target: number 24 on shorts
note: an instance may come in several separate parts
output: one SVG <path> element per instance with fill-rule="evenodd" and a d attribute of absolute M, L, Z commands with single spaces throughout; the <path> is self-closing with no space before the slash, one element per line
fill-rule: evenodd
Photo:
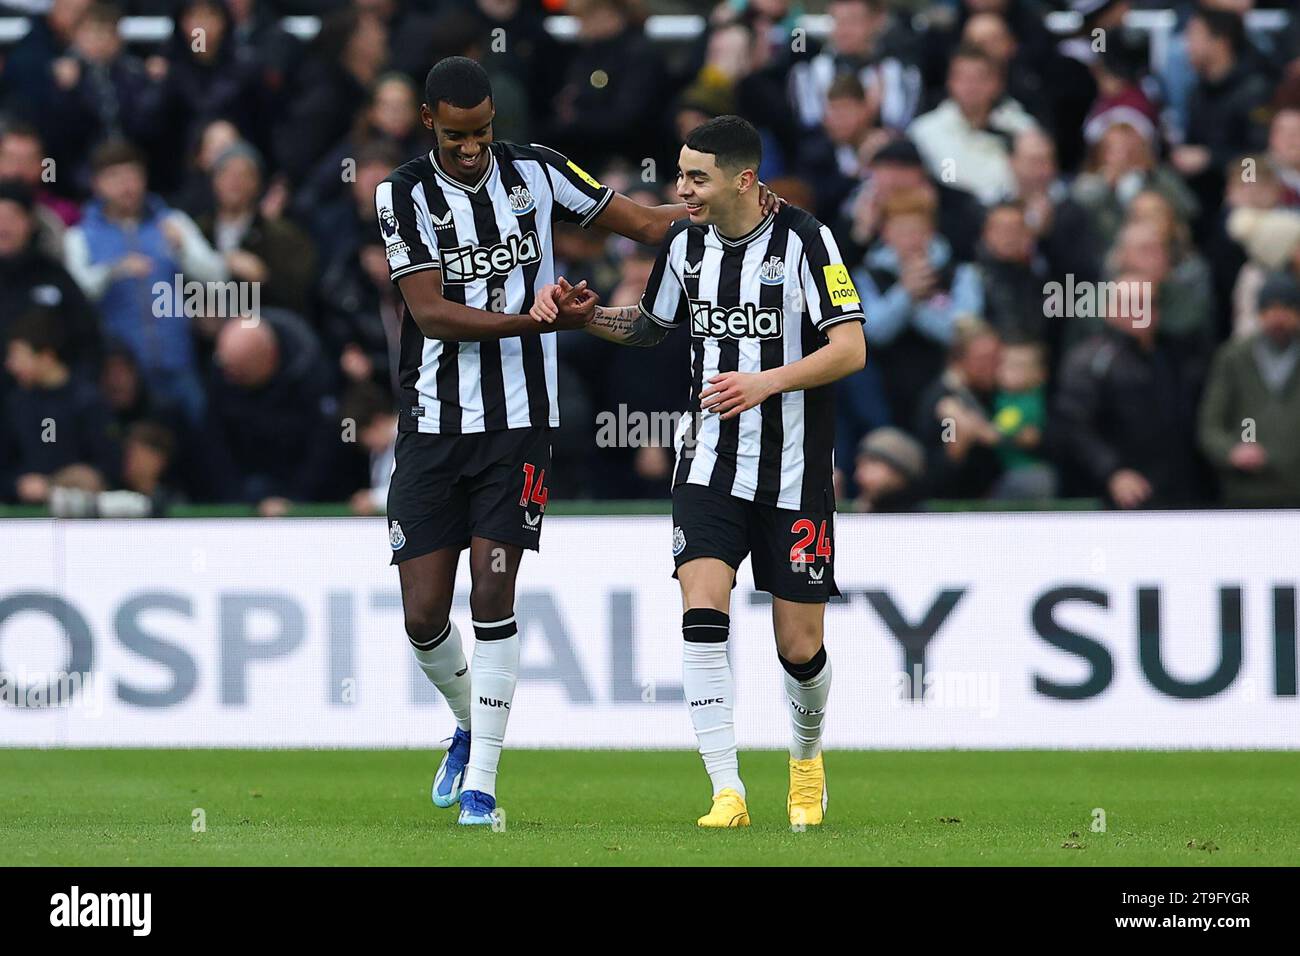
<path fill-rule="evenodd" d="M 800 536 L 791 548 L 790 555 L 790 563 L 812 563 L 818 558 L 830 559 L 832 552 L 831 543 L 827 535 L 827 519 L 822 520 L 819 529 L 811 519 L 802 518 L 795 521 L 791 527 L 791 533 Z M 807 554 L 806 550 L 816 538 L 815 557 L 810 558 Z"/>

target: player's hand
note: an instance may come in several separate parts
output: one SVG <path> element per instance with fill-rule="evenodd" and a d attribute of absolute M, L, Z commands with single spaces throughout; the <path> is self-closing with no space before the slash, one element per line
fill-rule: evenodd
<path fill-rule="evenodd" d="M 554 324 L 559 330 L 572 330 L 584 328 L 595 317 L 595 310 L 600 298 L 587 287 L 586 280 L 582 280 L 575 286 L 570 286 L 568 282 L 561 277 L 560 284 L 563 292 L 557 302 L 558 314 Z"/>
<path fill-rule="evenodd" d="M 558 303 L 564 292 L 564 287 L 559 284 L 566 281 L 561 275 L 557 282 L 545 285 L 535 297 L 533 304 L 528 314 L 537 322 L 553 323 L 558 314 Z"/>
<path fill-rule="evenodd" d="M 712 411 L 720 414 L 724 421 L 760 404 L 777 390 L 768 377 L 761 373 L 724 372 L 708 379 L 709 385 L 700 393 L 701 411 Z"/>
<path fill-rule="evenodd" d="M 766 184 L 758 182 L 760 205 L 765 216 L 776 211 L 782 206 L 786 204 L 785 200 L 770 190 Z"/>

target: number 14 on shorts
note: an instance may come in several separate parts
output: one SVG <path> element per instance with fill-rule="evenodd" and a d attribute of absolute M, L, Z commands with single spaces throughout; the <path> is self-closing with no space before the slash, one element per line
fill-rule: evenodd
<path fill-rule="evenodd" d="M 542 512 L 545 510 L 550 491 L 544 487 L 545 469 L 536 474 L 536 478 L 534 482 L 535 470 L 533 464 L 526 463 L 522 466 L 524 474 L 524 485 L 519 504 L 527 510 L 530 501 L 539 505 Z"/>
<path fill-rule="evenodd" d="M 827 518 L 820 521 L 820 527 L 808 518 L 800 518 L 793 523 L 790 530 L 796 539 L 790 550 L 790 560 L 793 571 L 803 572 L 806 566 L 813 563 L 819 558 L 829 561 L 832 554 L 832 545 L 827 533 Z M 807 548 L 816 541 L 813 555 L 809 555 Z"/>

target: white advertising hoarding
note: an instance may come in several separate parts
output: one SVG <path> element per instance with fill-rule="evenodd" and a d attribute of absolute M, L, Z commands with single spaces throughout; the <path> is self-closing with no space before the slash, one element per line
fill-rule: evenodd
<path fill-rule="evenodd" d="M 835 669 L 826 736 L 830 748 L 1300 748 L 1296 653 L 1296 586 L 1300 571 L 1300 512 L 840 516 L 836 524 L 836 576 L 844 598 L 827 608 L 827 646 Z M 7 521 L 0 529 L 0 746 L 434 746 L 453 729 L 450 714 L 413 661 L 403 630 L 398 583 L 382 519 Z M 509 747 L 693 748 L 695 744 L 680 689 L 680 599 L 672 571 L 669 517 L 551 517 L 545 523 L 542 554 L 525 556 L 516 599 L 523 665 L 508 732 Z M 742 747 L 784 747 L 790 730 L 765 596 L 754 592 L 746 563 L 733 594 L 731 655 L 736 676 L 737 730 Z M 467 563 L 462 563 L 454 615 L 471 654 Z"/>

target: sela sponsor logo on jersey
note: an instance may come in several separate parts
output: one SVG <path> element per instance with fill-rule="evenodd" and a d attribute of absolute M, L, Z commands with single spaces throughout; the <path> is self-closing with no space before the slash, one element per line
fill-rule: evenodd
<path fill-rule="evenodd" d="M 702 300 L 690 299 L 691 331 L 693 337 L 724 339 L 767 339 L 780 338 L 782 334 L 783 311 L 778 307 L 762 308 L 752 304 L 721 306 Z"/>
<path fill-rule="evenodd" d="M 507 275 L 518 266 L 541 261 L 541 244 L 535 231 L 531 231 L 522 236 L 512 234 L 504 241 L 492 246 L 465 245 L 442 251 L 441 258 L 444 284 L 466 284 L 498 275 Z"/>
<path fill-rule="evenodd" d="M 525 185 L 514 186 L 508 197 L 512 212 L 517 216 L 525 215 L 535 209 L 535 199 Z"/>
<path fill-rule="evenodd" d="M 779 285 L 783 283 L 785 278 L 785 263 L 782 257 L 773 255 L 760 268 L 760 282 L 764 285 Z"/>
<path fill-rule="evenodd" d="M 393 551 L 400 550 L 406 544 L 406 538 L 398 521 L 393 519 L 390 528 L 390 545 Z"/>
<path fill-rule="evenodd" d="M 846 266 L 842 264 L 823 266 L 823 272 L 830 299 L 830 304 L 837 307 L 849 305 L 860 304 L 860 298 L 850 276 Z"/>

